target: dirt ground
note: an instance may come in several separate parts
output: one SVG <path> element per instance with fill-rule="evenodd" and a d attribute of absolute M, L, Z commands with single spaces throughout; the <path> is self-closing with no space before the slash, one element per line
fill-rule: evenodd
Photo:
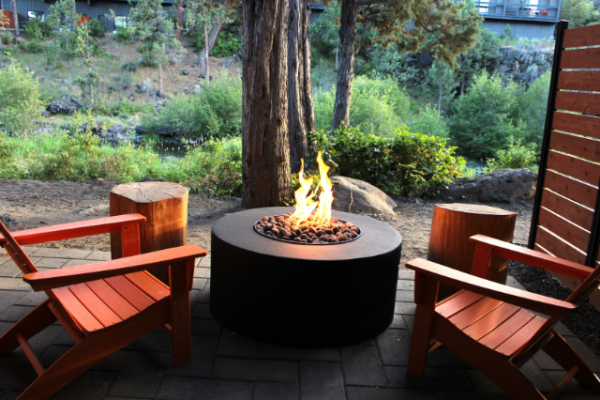
<path fill-rule="evenodd" d="M 28 180 L 0 180 L 0 218 L 8 227 L 12 231 L 89 219 L 104 217 L 109 215 L 109 193 L 115 182 L 96 180 L 77 183 L 60 181 L 47 182 Z M 426 257 L 433 209 L 438 200 L 426 201 L 418 199 L 400 199 L 398 203 L 398 209 L 394 215 L 367 215 L 386 222 L 396 228 L 403 238 L 402 262 L 418 257 Z M 188 209 L 188 242 L 197 244 L 210 252 L 210 231 L 213 223 L 224 215 L 241 209 L 241 200 L 237 198 L 211 199 L 190 193 Z M 505 203 L 485 203 L 488 205 L 518 212 L 514 243 L 526 244 L 528 239 L 533 201 L 517 201 L 511 204 Z M 105 251 L 110 251 L 110 240 L 108 235 L 97 236 L 44 244 L 41 246 L 60 248 L 75 248 Z"/>

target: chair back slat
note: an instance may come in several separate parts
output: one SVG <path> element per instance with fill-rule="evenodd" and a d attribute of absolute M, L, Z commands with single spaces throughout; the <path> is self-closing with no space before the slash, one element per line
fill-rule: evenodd
<path fill-rule="evenodd" d="M 38 270 L 19 244 L 16 241 L 2 222 L 0 220 L 0 232 L 6 241 L 3 246 L 6 250 L 9 255 L 15 263 L 24 274 L 31 273 L 39 271 Z"/>

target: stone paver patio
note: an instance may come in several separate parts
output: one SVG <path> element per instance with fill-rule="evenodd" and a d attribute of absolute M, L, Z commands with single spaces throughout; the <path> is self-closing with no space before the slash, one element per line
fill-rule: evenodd
<path fill-rule="evenodd" d="M 55 395 L 53 399 L 95 400 L 146 399 L 269 400 L 338 400 L 503 399 L 507 398 L 495 385 L 449 350 L 441 347 L 429 356 L 425 379 L 421 381 L 405 375 L 414 312 L 412 271 L 402 270 L 399 277 L 395 318 L 391 327 L 376 338 L 357 346 L 314 350 L 286 348 L 258 342 L 236 335 L 212 320 L 208 305 L 210 286 L 210 258 L 203 258 L 197 266 L 192 294 L 192 321 L 193 363 L 175 368 L 171 367 L 171 340 L 163 331 L 152 332 L 102 361 Z M 46 297 L 44 293 L 35 293 L 22 281 L 20 271 L 0 248 L 0 335 Z M 16 399 L 21 391 L 35 379 L 36 375 L 23 352 L 19 349 L 11 353 L 0 355 L 0 400 Z M 40 269 L 62 268 L 110 259 L 110 253 L 65 249 L 26 247 L 27 253 Z M 57 324 L 48 328 L 29 342 L 46 367 L 57 359 L 75 343 L 62 327 Z M 540 353 L 523 367 L 526 374 L 542 391 L 549 392 L 565 373 L 545 353 Z M 561 324 L 559 330 L 571 344 L 596 372 L 600 372 L 600 359 Z M 572 380 L 561 398 L 565 400 L 600 399 L 600 395 L 581 387 Z M 509 285 L 519 285 L 509 276 Z"/>

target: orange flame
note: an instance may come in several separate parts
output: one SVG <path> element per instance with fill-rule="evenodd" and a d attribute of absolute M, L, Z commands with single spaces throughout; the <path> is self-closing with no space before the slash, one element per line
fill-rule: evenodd
<path fill-rule="evenodd" d="M 289 221 L 295 225 L 299 225 L 307 221 L 311 221 L 314 225 L 321 226 L 329 226 L 331 218 L 331 208 L 333 200 L 331 179 L 327 176 L 330 167 L 325 164 L 322 158 L 322 152 L 318 152 L 317 160 L 319 167 L 321 192 L 317 203 L 314 199 L 317 189 L 311 192 L 312 180 L 304 178 L 304 161 L 302 160 L 301 168 L 299 174 L 300 187 L 295 193 L 296 204 L 294 213 L 290 216 Z"/>

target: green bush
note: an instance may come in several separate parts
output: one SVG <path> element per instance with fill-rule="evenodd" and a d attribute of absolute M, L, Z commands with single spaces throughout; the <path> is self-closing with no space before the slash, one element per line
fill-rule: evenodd
<path fill-rule="evenodd" d="M 412 132 L 425 134 L 429 136 L 435 136 L 445 138 L 449 138 L 449 128 L 445 117 L 442 115 L 438 122 L 438 114 L 436 109 L 430 105 L 427 105 L 421 109 L 417 115 L 413 119 L 413 125 L 408 129 Z"/>
<path fill-rule="evenodd" d="M 551 75 L 549 70 L 547 73 L 535 80 L 527 90 L 518 100 L 518 118 L 524 122 L 525 128 L 522 133 L 522 139 L 525 144 L 533 144 L 538 151 L 541 152 L 541 144 L 543 137 L 547 109 L 550 80 Z"/>
<path fill-rule="evenodd" d="M 3 33 L 4 34 L 0 34 L 0 39 L 3 45 L 9 45 L 11 42 L 11 36 L 7 34 Z"/>
<path fill-rule="evenodd" d="M 498 169 L 509 168 L 514 169 L 523 168 L 527 168 L 537 173 L 537 164 L 536 166 L 537 153 L 535 150 L 535 144 L 524 145 L 519 141 L 513 141 L 511 137 L 511 142 L 509 148 L 506 150 L 501 150 L 496 153 L 495 158 L 488 159 L 486 167 L 484 169 L 484 173 L 492 172 Z"/>
<path fill-rule="evenodd" d="M 147 113 L 151 112 L 154 107 L 152 104 L 137 104 L 132 102 L 126 101 L 121 101 L 109 107 L 102 105 L 95 105 L 95 111 L 108 116 L 133 115 L 140 113 Z"/>
<path fill-rule="evenodd" d="M 447 139 L 408 132 L 405 127 L 398 129 L 388 137 L 382 137 L 372 134 L 363 133 L 357 129 L 344 127 L 330 136 L 327 130 L 322 130 L 314 134 L 310 139 L 316 141 L 318 149 L 323 150 L 325 155 L 338 164 L 329 175 L 337 174 L 367 181 L 391 195 L 435 196 L 455 178 L 460 175 L 466 163 L 462 158 L 454 156 L 455 148 L 446 146 Z"/>
<path fill-rule="evenodd" d="M 222 32 L 218 37 L 216 42 L 210 54 L 211 56 L 218 57 L 229 57 L 240 51 L 243 47 L 242 40 L 236 37 L 230 32 Z M 200 53 L 204 48 L 204 36 L 202 31 L 199 31 L 196 40 L 191 44 L 195 52 Z"/>
<path fill-rule="evenodd" d="M 37 18 L 31 18 L 27 23 L 24 29 L 29 39 L 34 39 L 39 40 L 43 38 L 47 38 L 51 36 L 53 31 L 52 27 L 48 23 Z"/>
<path fill-rule="evenodd" d="M 371 133 L 383 136 L 392 135 L 398 127 L 406 123 L 413 109 L 412 102 L 408 96 L 392 78 L 381 79 L 372 79 L 365 76 L 357 76 L 354 80 L 352 91 L 352 99 L 350 109 L 350 126 L 355 127 L 366 133 Z M 316 129 L 329 129 L 332 123 L 335 98 L 334 88 L 330 91 L 317 91 L 314 98 L 315 110 Z"/>
<path fill-rule="evenodd" d="M 242 109 L 242 85 L 240 77 L 234 77 L 224 74 L 212 81 L 209 87 L 204 87 L 197 96 L 181 95 L 170 101 L 165 108 L 160 108 L 155 115 L 147 114 L 142 120 L 142 124 L 152 129 L 168 125 L 176 134 L 188 136 L 208 138 L 215 137 L 236 136 L 241 133 Z"/>
<path fill-rule="evenodd" d="M 13 155 L 16 147 L 14 143 L 8 141 L 5 134 L 0 131 L 0 176 L 11 179 L 16 177 L 16 168 Z"/>
<path fill-rule="evenodd" d="M 461 154 L 469 157 L 480 158 L 489 158 L 501 150 L 508 148 L 511 137 L 520 138 L 524 129 L 523 124 L 516 119 L 517 113 L 517 100 L 520 96 L 521 87 L 510 81 L 505 87 L 502 83 L 502 79 L 497 75 L 489 76 L 485 70 L 479 76 L 475 77 L 466 94 L 458 101 L 451 119 L 450 130 L 450 136 L 452 140 L 452 144 L 457 146 Z"/>
<path fill-rule="evenodd" d="M 137 61 L 129 61 L 127 62 L 126 62 L 120 66 L 121 71 L 126 72 L 133 72 L 133 73 L 137 72 L 138 66 L 139 65 Z"/>
<path fill-rule="evenodd" d="M 44 46 L 36 39 L 32 39 L 28 42 L 21 42 L 21 46 L 26 52 L 34 54 L 40 53 L 44 52 Z"/>
<path fill-rule="evenodd" d="M 116 32 L 113 37 L 117 42 L 124 43 L 131 43 L 135 34 L 135 28 L 134 28 L 130 26 L 122 28 L 120 27 L 116 29 Z"/>
<path fill-rule="evenodd" d="M 37 79 L 33 77 L 33 73 L 24 68 L 12 58 L 10 64 L 7 68 L 0 69 L 0 125 L 7 131 L 12 134 L 23 135 L 31 133 L 35 126 L 35 119 L 41 117 L 42 106 L 40 100 L 40 89 Z"/>
<path fill-rule="evenodd" d="M 105 27 L 103 23 L 97 19 L 91 19 L 88 23 L 89 34 L 94 37 L 101 38 L 105 37 Z"/>

